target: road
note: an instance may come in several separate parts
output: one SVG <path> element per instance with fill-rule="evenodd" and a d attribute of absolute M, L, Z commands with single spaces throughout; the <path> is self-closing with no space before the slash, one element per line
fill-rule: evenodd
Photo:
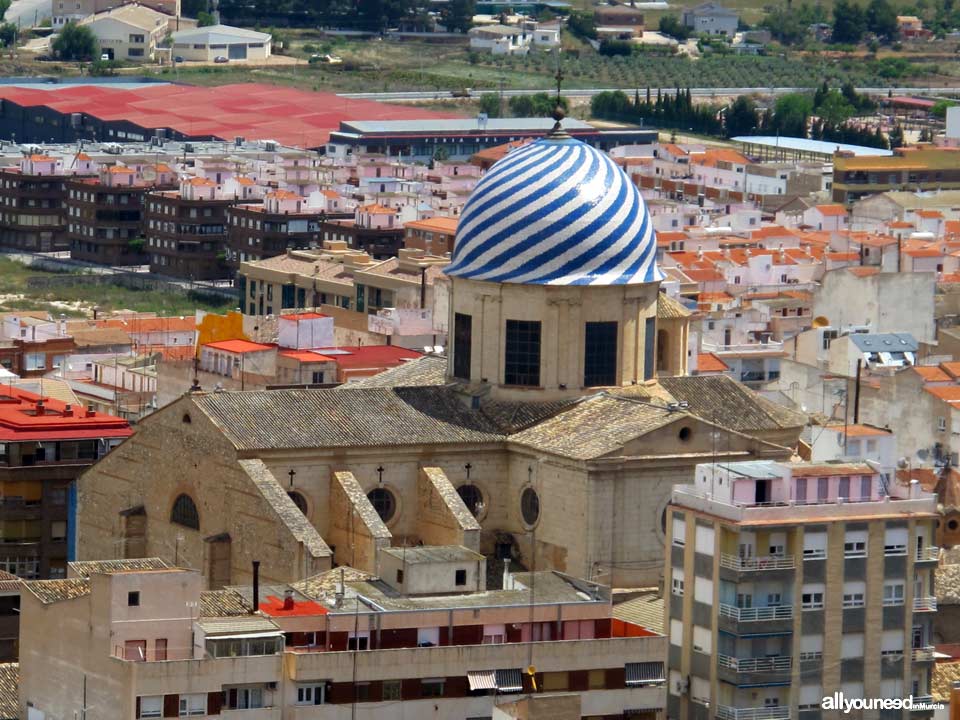
<path fill-rule="evenodd" d="M 751 88 L 739 87 L 737 88 L 690 88 L 691 95 L 702 97 L 747 95 L 756 93 L 777 95 L 801 91 L 811 91 L 815 88 L 777 87 L 757 87 Z M 399 101 L 412 100 L 453 99 L 448 91 L 407 91 L 403 92 L 344 93 L 340 97 L 356 99 L 387 100 Z M 880 87 L 863 87 L 856 90 L 861 93 L 884 95 L 891 91 L 895 95 L 934 95 L 954 90 L 949 88 L 896 87 L 892 88 Z M 579 89 L 568 88 L 563 90 L 563 95 L 571 98 L 584 97 L 591 97 L 602 92 L 617 90 L 617 88 Z M 502 95 L 509 97 L 551 91 L 523 89 L 524 90 L 504 90 Z M 473 91 L 474 98 L 485 92 L 497 93 L 497 90 Z M 633 92 L 633 88 L 628 89 L 618 88 L 629 94 Z M 668 93 L 673 88 L 667 88 Z M 17 0 L 22 2 L 31 0 Z"/>
<path fill-rule="evenodd" d="M 45 19 L 51 17 L 52 11 L 52 0 L 14 0 L 3 19 L 24 28 L 36 26 Z"/>

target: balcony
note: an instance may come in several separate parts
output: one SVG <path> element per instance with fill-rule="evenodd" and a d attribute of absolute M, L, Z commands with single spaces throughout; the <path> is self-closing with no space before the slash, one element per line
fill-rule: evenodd
<path fill-rule="evenodd" d="M 280 720 L 281 716 L 281 707 L 277 706 L 276 707 L 249 709 L 232 709 L 222 708 L 219 717 L 223 720 Z"/>
<path fill-rule="evenodd" d="M 718 705 L 716 716 L 718 720 L 789 720 L 790 716 L 790 708 L 787 706 L 778 706 L 743 708 L 739 708 L 723 705 Z"/>
<path fill-rule="evenodd" d="M 795 556 L 763 556 L 752 558 L 743 558 L 728 554 L 721 554 L 720 566 L 729 569 L 741 572 L 779 570 L 791 570 L 795 568 Z"/>
<path fill-rule="evenodd" d="M 939 547 L 933 546 L 928 546 L 930 547 L 921 548 L 917 550 L 915 558 L 915 563 L 937 563 L 939 559 Z"/>
<path fill-rule="evenodd" d="M 746 658 L 737 658 L 720 654 L 717 657 L 719 666 L 733 670 L 739 673 L 780 673 L 789 672 L 792 666 L 792 658 L 788 656 L 777 656 Z"/>
<path fill-rule="evenodd" d="M 779 606 L 748 608 L 740 608 L 724 604 L 720 604 L 720 616 L 732 619 L 738 622 L 759 622 L 768 621 L 791 620 L 793 616 L 793 610 L 792 606 Z"/>
<path fill-rule="evenodd" d="M 925 663 L 934 661 L 935 648 L 932 646 L 923 646 L 925 647 L 913 648 L 912 651 L 912 659 L 914 663 Z"/>
<path fill-rule="evenodd" d="M 925 596 L 923 597 L 915 597 L 913 603 L 913 608 L 914 612 L 937 612 L 937 601 L 935 597 L 931 596 Z"/>

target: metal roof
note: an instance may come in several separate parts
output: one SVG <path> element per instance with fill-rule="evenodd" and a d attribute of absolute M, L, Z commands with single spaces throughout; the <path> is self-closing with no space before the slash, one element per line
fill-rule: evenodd
<path fill-rule="evenodd" d="M 225 618 L 203 619 L 197 622 L 198 627 L 203 630 L 206 636 L 211 638 L 215 637 L 245 635 L 265 633 L 276 633 L 280 628 L 272 620 L 258 615 L 248 615 Z"/>
<path fill-rule="evenodd" d="M 791 137 L 763 136 L 738 136 L 731 139 L 735 142 L 758 145 L 766 147 L 831 155 L 838 151 L 850 152 L 857 156 L 892 156 L 893 152 L 891 150 L 808 139 Z"/>
<path fill-rule="evenodd" d="M 772 461 L 744 461 L 742 462 L 736 462 L 719 464 L 721 467 L 732 473 L 745 477 L 760 479 L 773 479 L 783 477 L 782 467 L 777 463 Z"/>
<path fill-rule="evenodd" d="M 919 349 L 917 340 L 909 333 L 879 333 L 875 334 L 859 333 L 853 333 L 848 336 L 857 348 L 864 352 L 915 352 Z"/>
<path fill-rule="evenodd" d="M 363 134 L 415 132 L 421 134 L 440 133 L 475 132 L 482 129 L 488 133 L 501 133 L 514 131 L 518 134 L 527 131 L 548 132 L 553 126 L 555 121 L 550 118 L 489 118 L 481 129 L 476 118 L 454 118 L 448 119 L 398 120 L 351 120 L 342 122 L 341 130 L 352 131 Z M 595 130 L 593 126 L 583 121 L 569 118 L 563 120 L 564 130 Z"/>

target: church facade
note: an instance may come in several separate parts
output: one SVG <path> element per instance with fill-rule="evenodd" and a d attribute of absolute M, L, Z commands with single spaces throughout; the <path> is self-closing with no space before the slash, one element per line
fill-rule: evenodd
<path fill-rule="evenodd" d="M 154 556 L 202 570 L 209 588 L 250 581 L 250 562 L 259 560 L 266 581 L 291 582 L 337 564 L 377 573 L 383 547 L 460 543 L 489 555 L 494 574 L 506 559 L 539 569 L 551 568 L 616 586 L 655 585 L 661 574 L 665 509 L 673 483 L 690 482 L 697 463 L 756 458 L 789 459 L 805 421 L 726 377 L 686 377 L 688 311 L 659 291 L 655 237 L 642 198 L 626 176 L 607 156 L 557 131 L 510 154 L 484 175 L 463 211 L 448 275 L 450 344 L 445 357 L 428 356 L 369 379 L 330 390 L 192 393 L 145 419 L 134 436 L 83 475 L 79 483 L 78 552 L 83 559 Z"/>

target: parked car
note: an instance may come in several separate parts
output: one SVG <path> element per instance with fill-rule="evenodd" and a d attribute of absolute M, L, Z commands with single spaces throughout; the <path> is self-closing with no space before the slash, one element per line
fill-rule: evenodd
<path fill-rule="evenodd" d="M 184 58 L 181 56 L 175 56 L 174 58 L 174 62 L 177 63 L 181 63 L 185 62 Z"/>
<path fill-rule="evenodd" d="M 219 64 L 222 63 L 226 63 L 230 60 L 225 56 L 217 56 L 214 58 L 214 62 Z"/>
<path fill-rule="evenodd" d="M 107 53 L 102 53 L 100 57 L 101 62 L 102 61 L 110 61 L 111 59 L 110 55 Z"/>

